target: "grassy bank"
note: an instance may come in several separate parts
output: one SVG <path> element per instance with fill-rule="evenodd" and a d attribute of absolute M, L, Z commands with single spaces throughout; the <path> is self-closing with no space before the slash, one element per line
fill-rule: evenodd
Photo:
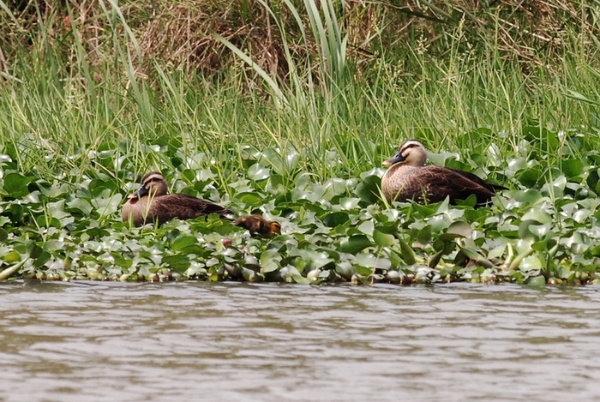
<path fill-rule="evenodd" d="M 257 55 L 222 32 L 210 32 L 211 44 L 221 44 L 231 61 L 215 75 L 176 66 L 145 54 L 144 40 L 150 40 L 130 18 L 130 8 L 103 3 L 94 25 L 100 30 L 98 52 L 90 51 L 89 29 L 70 22 L 60 36 L 57 21 L 65 21 L 64 16 L 51 14 L 37 18 L 40 28 L 31 45 L 6 51 L 0 94 L 1 189 L 0 235 L 2 254 L 1 278 L 148 280 L 186 279 L 317 282 L 351 281 L 361 283 L 384 281 L 399 283 L 456 281 L 540 283 L 595 283 L 600 245 L 598 228 L 599 90 L 597 86 L 600 71 L 594 15 L 560 31 L 561 47 L 536 49 L 529 60 L 501 51 L 501 34 L 475 36 L 465 17 L 443 33 L 444 44 L 436 51 L 419 36 L 402 45 L 381 39 L 365 60 L 348 45 L 356 42 L 334 3 L 329 13 L 298 7 L 284 10 L 294 23 L 272 31 L 288 70 L 283 75 L 261 63 L 247 64 L 244 59 L 256 60 Z M 471 171 L 510 188 L 489 208 L 440 205 L 387 205 L 377 197 L 381 163 L 406 138 L 419 138 L 432 152 L 436 163 Z M 161 227 L 130 228 L 119 220 L 119 207 L 140 176 L 151 169 L 164 172 L 173 190 L 207 198 L 242 213 L 259 212 L 282 223 L 284 235 L 271 239 L 254 239 L 237 227 L 215 219 L 168 223 Z M 258 3 L 253 5 L 277 23 L 277 12 Z M 315 51 L 297 58 L 297 49 L 303 45 Z M 79 21 L 74 10 L 67 10 L 71 21 Z M 65 46 L 56 46 L 57 36 Z"/>

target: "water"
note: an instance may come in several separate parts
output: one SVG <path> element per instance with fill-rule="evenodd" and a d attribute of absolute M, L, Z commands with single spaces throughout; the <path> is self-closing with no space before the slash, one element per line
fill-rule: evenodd
<path fill-rule="evenodd" d="M 112 401 L 220 400 L 227 401 L 390 401 L 407 400 L 482 401 L 532 401 L 593 400 L 600 398 L 600 361 L 596 357 L 600 336 L 600 289 L 596 287 L 536 290 L 509 285 L 477 286 L 462 284 L 422 287 L 377 286 L 371 287 L 182 283 L 154 284 L 84 283 L 0 284 L 0 401 Z"/>

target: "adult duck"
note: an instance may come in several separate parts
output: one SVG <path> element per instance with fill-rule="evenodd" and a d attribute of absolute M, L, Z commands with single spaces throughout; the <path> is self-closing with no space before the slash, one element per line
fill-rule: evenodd
<path fill-rule="evenodd" d="M 507 189 L 505 187 L 489 183 L 472 173 L 434 165 L 425 165 L 427 154 L 423 144 L 415 140 L 409 140 L 402 144 L 395 155 L 382 164 L 389 167 L 382 178 L 381 187 L 383 193 L 388 202 L 413 200 L 420 203 L 433 203 L 442 201 L 448 197 L 450 202 L 454 204 L 458 200 L 467 199 L 470 195 L 475 195 L 478 206 L 486 205 L 490 203 L 497 190 Z"/>
<path fill-rule="evenodd" d="M 135 226 L 156 222 L 160 225 L 175 218 L 186 220 L 209 215 L 214 213 L 227 220 L 233 220 L 229 216 L 233 215 L 232 211 L 212 202 L 189 195 L 183 194 L 168 194 L 168 183 L 162 174 L 158 172 L 151 172 L 142 177 L 139 190 L 129 196 L 122 209 L 122 221 L 130 221 Z M 258 215 L 249 215 L 235 219 L 234 224 L 245 228 L 251 232 L 266 237 L 281 233 L 280 223 L 269 221 Z"/>

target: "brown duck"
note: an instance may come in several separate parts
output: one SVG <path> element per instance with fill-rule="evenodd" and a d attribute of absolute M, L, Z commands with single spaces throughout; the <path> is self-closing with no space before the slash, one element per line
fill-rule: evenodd
<path fill-rule="evenodd" d="M 433 203 L 442 201 L 448 197 L 451 203 L 466 199 L 471 195 L 476 196 L 478 206 L 489 204 L 497 190 L 506 189 L 505 187 L 488 183 L 472 173 L 444 167 L 431 165 L 425 166 L 427 155 L 424 146 L 416 140 L 410 140 L 403 143 L 396 154 L 391 158 L 382 163 L 389 168 L 382 178 L 381 189 L 387 201 L 401 201 L 414 200 L 421 203 Z"/>
<path fill-rule="evenodd" d="M 233 212 L 217 204 L 192 196 L 184 194 L 168 194 L 168 185 L 163 175 L 158 172 L 152 172 L 143 176 L 139 190 L 129 196 L 122 209 L 122 221 L 130 221 L 136 226 L 140 226 L 146 223 L 156 222 L 160 225 L 174 218 L 185 219 L 192 219 L 214 213 L 227 220 L 232 220 L 228 215 L 233 215 Z M 258 215 L 249 215 L 235 219 L 234 224 L 247 229 L 252 233 L 266 237 L 281 233 L 281 225 L 277 222 L 271 222 Z"/>

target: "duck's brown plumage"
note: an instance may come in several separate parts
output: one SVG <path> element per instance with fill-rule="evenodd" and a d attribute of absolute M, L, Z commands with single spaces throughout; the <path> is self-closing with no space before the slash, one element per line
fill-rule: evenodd
<path fill-rule="evenodd" d="M 228 214 L 232 214 L 230 210 L 209 201 L 203 200 L 193 196 L 182 194 L 167 194 L 168 188 L 167 183 L 163 175 L 158 172 L 152 172 L 147 174 L 142 178 L 140 189 L 135 193 L 130 195 L 122 210 L 122 215 L 123 221 L 128 221 L 130 218 L 135 226 L 140 226 L 146 223 L 155 222 L 162 224 L 174 218 L 185 219 L 191 219 L 215 213 L 223 217 Z"/>
<path fill-rule="evenodd" d="M 274 221 L 270 221 L 266 219 L 259 215 L 247 215 L 238 218 L 234 221 L 234 225 L 246 228 L 250 233 L 259 235 L 263 237 L 270 237 L 276 234 L 278 235 L 281 234 L 281 227 L 280 223 Z"/>
<path fill-rule="evenodd" d="M 156 222 L 162 224 L 174 218 L 183 219 L 192 219 L 214 213 L 219 215 L 222 219 L 233 220 L 227 215 L 233 215 L 233 212 L 219 205 L 193 196 L 182 194 L 168 194 L 168 185 L 163 175 L 158 172 L 152 172 L 147 174 L 142 178 L 139 190 L 128 197 L 127 202 L 123 205 L 122 216 L 123 221 L 130 221 L 136 226 L 140 226 L 146 223 Z M 251 232 L 266 237 L 281 233 L 280 223 L 270 221 L 258 215 L 249 215 L 240 217 L 234 221 L 235 225 L 245 228 Z"/>
<path fill-rule="evenodd" d="M 419 141 L 409 140 L 404 143 L 393 157 L 384 162 L 385 166 L 390 166 L 382 178 L 382 191 L 388 201 L 402 201 L 413 200 L 420 202 L 435 203 L 443 200 L 448 197 L 451 203 L 466 199 L 472 195 L 476 196 L 478 205 L 484 205 L 489 203 L 497 190 L 505 189 L 505 187 L 488 183 L 474 174 L 454 169 L 434 165 L 425 166 L 426 156 L 425 148 Z"/>

